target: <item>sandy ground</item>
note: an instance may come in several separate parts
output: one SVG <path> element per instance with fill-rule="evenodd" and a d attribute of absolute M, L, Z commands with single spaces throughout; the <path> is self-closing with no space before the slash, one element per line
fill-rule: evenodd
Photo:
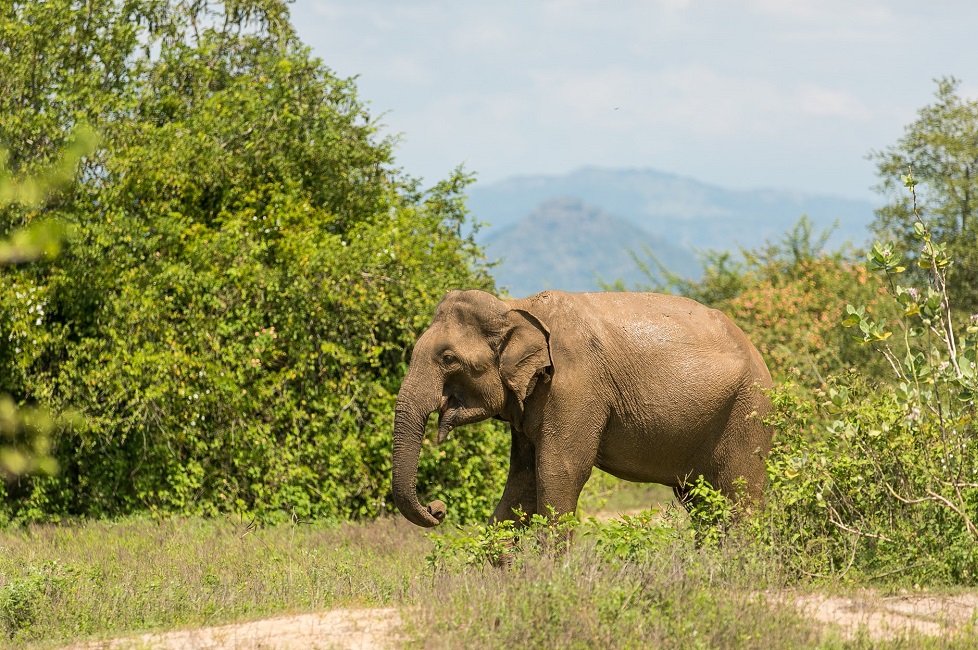
<path fill-rule="evenodd" d="M 380 650 L 399 647 L 402 622 L 398 610 L 389 608 L 375 609 L 338 609 L 319 613 L 279 617 L 263 620 L 223 626 L 149 634 L 133 637 L 74 645 L 63 650 L 127 650 L 131 649 L 160 650 L 215 650 L 219 649 L 260 650 L 334 649 L 339 650 Z"/>
<path fill-rule="evenodd" d="M 75 645 L 63 650 L 129 649 L 162 650 L 214 650 L 219 649 L 262 650 L 337 649 L 348 650 L 379 650 L 401 647 L 402 620 L 397 609 L 339 609 L 320 613 L 281 617 L 239 624 L 162 633 Z M 877 641 L 907 634 L 950 635 L 968 625 L 978 623 L 978 593 L 951 595 L 916 594 L 882 596 L 866 590 L 846 596 L 780 593 L 767 595 L 776 602 L 795 605 L 800 611 L 850 639 L 862 633 Z"/>
<path fill-rule="evenodd" d="M 834 627 L 847 639 L 862 633 L 876 640 L 889 639 L 910 633 L 940 636 L 952 634 L 966 626 L 978 624 L 978 592 L 952 595 L 914 594 L 883 596 L 869 592 L 859 592 L 848 596 L 794 595 L 782 594 L 781 598 L 794 604 L 799 610 L 825 625 Z"/>

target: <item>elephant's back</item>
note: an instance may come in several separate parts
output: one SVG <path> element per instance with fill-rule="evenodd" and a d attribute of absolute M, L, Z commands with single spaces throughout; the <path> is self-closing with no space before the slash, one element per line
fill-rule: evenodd
<path fill-rule="evenodd" d="M 757 351 L 737 325 L 722 313 L 685 297 L 646 292 L 571 293 L 551 291 L 523 300 L 533 312 L 544 314 L 552 333 L 551 344 L 562 349 L 563 356 L 579 359 L 584 355 L 615 377 L 651 381 L 667 392 L 677 392 L 678 399 L 689 399 L 689 389 L 726 392 L 758 382 L 770 386 L 770 376 Z"/>
<path fill-rule="evenodd" d="M 569 322 L 607 341 L 620 339 L 632 349 L 661 349 L 664 344 L 670 346 L 688 346 L 692 350 L 719 352 L 731 348 L 746 352 L 745 345 L 752 347 L 740 329 L 724 314 L 689 298 L 649 292 L 624 292 L 570 293 L 551 291 L 530 298 L 535 304 L 548 303 L 552 322 L 558 327 Z"/>

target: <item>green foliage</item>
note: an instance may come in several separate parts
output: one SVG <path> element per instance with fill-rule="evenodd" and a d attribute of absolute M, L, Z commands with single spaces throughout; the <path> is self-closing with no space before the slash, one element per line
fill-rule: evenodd
<path fill-rule="evenodd" d="M 978 236 L 978 213 L 975 202 L 978 195 L 978 101 L 965 99 L 957 93 L 961 82 L 951 76 L 936 80 L 935 102 L 920 109 L 916 120 L 906 126 L 904 134 L 893 147 L 872 154 L 881 180 L 878 189 L 889 201 L 877 211 L 873 229 L 881 239 L 895 244 L 899 253 L 905 257 L 914 282 L 927 281 L 927 270 L 918 266 L 919 262 L 929 263 L 930 253 L 920 249 L 916 223 L 924 221 L 936 241 L 940 241 L 955 264 L 947 272 L 948 293 L 957 308 L 970 314 L 978 309 L 978 249 L 974 244 Z M 909 169 L 920 190 L 912 194 L 904 192 Z"/>
<path fill-rule="evenodd" d="M 0 476 L 9 480 L 22 475 L 37 472 L 52 475 L 57 473 L 58 467 L 57 460 L 50 455 L 51 436 L 54 431 L 71 427 L 75 423 L 73 414 L 67 414 L 55 417 L 46 409 L 27 406 L 18 407 L 9 395 L 0 395 L 0 443 Z"/>
<path fill-rule="evenodd" d="M 515 527 L 515 522 L 510 519 L 484 527 L 474 527 L 467 529 L 460 526 L 454 531 L 429 535 L 433 544 L 431 552 L 425 557 L 426 567 L 433 575 L 441 570 L 463 566 L 483 567 L 488 564 L 498 566 L 506 555 L 512 553 L 518 534 Z"/>
<path fill-rule="evenodd" d="M 675 547 L 684 545 L 689 539 L 688 530 L 682 525 L 682 515 L 675 506 L 662 509 L 651 509 L 642 511 L 634 515 L 624 515 L 599 526 L 592 526 L 584 533 L 594 540 L 595 550 L 604 561 L 611 563 L 618 561 L 648 562 L 654 555 L 668 552 Z"/>
<path fill-rule="evenodd" d="M 503 490 L 507 476 L 507 465 L 511 436 L 506 425 L 491 421 L 457 430 L 445 441 L 435 446 L 436 432 L 432 426 L 425 439 L 418 467 L 418 484 L 426 493 L 421 495 L 429 500 L 437 498 L 449 503 L 448 520 L 456 522 L 485 521 L 493 511 Z"/>
<path fill-rule="evenodd" d="M 717 545 L 724 539 L 729 527 L 736 519 L 740 509 L 738 505 L 714 488 L 700 474 L 689 487 L 688 493 L 690 522 L 695 532 L 698 541 L 702 546 L 713 547 Z"/>
<path fill-rule="evenodd" d="M 873 344 L 889 365 L 893 379 L 889 385 L 855 372 L 835 378 L 817 403 L 800 401 L 788 385 L 776 396 L 774 424 L 780 432 L 769 465 L 776 543 L 798 551 L 793 561 L 805 573 L 849 572 L 878 577 L 897 575 L 907 580 L 962 584 L 978 584 L 978 532 L 974 513 L 978 502 L 978 450 L 975 446 L 976 349 L 978 345 L 978 326 L 971 322 L 958 335 L 946 278 L 952 259 L 919 218 L 913 231 L 923 253 L 917 264 L 931 274 L 926 290 L 897 283 L 907 272 L 890 246 L 877 243 L 867 257 L 869 264 L 886 278 L 890 299 L 902 314 L 898 321 L 898 337 L 883 323 L 869 321 L 864 307 L 849 306 L 844 325 L 859 327 L 858 341 Z"/>
<path fill-rule="evenodd" d="M 466 216 L 462 193 L 472 177 L 460 170 L 427 190 L 393 166 L 392 141 L 378 138 L 376 124 L 358 97 L 353 80 L 337 78 L 297 40 L 288 23 L 287 6 L 281 1 L 225 2 L 110 1 L 86 4 L 59 1 L 19 4 L 0 18 L 0 35 L 21 46 L 3 50 L 6 90 L 0 103 L 0 143 L 11 151 L 6 170 L 25 175 L 50 164 L 81 118 L 100 132 L 99 148 L 83 158 L 73 181 L 42 203 L 16 203 L 0 209 L 0 225 L 8 232 L 50 216 L 65 224 L 64 252 L 50 264 L 25 264 L 4 275 L 0 303 L 9 317 L 0 326 L 1 388 L 19 402 L 41 402 L 56 410 L 76 409 L 85 417 L 81 428 L 53 431 L 52 452 L 62 470 L 56 477 L 21 479 L 7 488 L 6 516 L 23 519 L 110 515 L 145 510 L 163 515 L 252 511 L 263 517 L 373 517 L 388 510 L 392 407 L 411 346 L 447 288 L 492 286 L 473 241 L 459 236 Z M 497 426 L 489 424 L 421 459 L 421 475 L 460 507 L 453 511 L 462 518 L 487 516 L 500 481 L 506 440 Z M 40 77 L 29 77 L 37 61 L 46 62 Z"/>
<path fill-rule="evenodd" d="M 0 477 L 8 480 L 29 473 L 55 474 L 59 464 L 51 455 L 51 435 L 55 427 L 68 427 L 74 418 L 69 414 L 56 417 L 46 409 L 33 406 L 17 405 L 8 393 L 0 393 Z M 86 126 L 78 128 L 67 149 L 55 163 L 32 176 L 12 174 L 8 168 L 8 150 L 0 145 L 0 210 L 14 204 L 37 206 L 72 180 L 82 156 L 91 152 L 95 141 L 94 133 Z M 59 254 L 65 233 L 64 223 L 56 220 L 39 218 L 27 226 L 12 230 L 8 239 L 0 241 L 0 269 L 6 265 L 27 263 L 41 259 L 51 260 Z M 28 316 L 43 316 L 43 306 L 29 291 L 26 296 L 15 291 L 17 299 L 26 297 Z M 14 309 L 4 310 L 15 321 Z M 8 341 L 15 337 L 12 331 L 8 336 Z M 15 346 L 15 353 L 19 355 L 20 349 Z"/>
<path fill-rule="evenodd" d="M 519 562 L 543 552 L 553 552 L 559 549 L 566 553 L 573 531 L 581 525 L 574 513 L 567 513 L 555 518 L 552 508 L 548 516 L 516 512 L 517 520 L 507 520 L 487 525 L 456 526 L 455 530 L 441 531 L 428 535 L 433 543 L 432 551 L 426 556 L 426 566 L 433 575 L 441 571 L 449 571 L 467 567 L 500 566 L 514 561 Z"/>
<path fill-rule="evenodd" d="M 47 562 L 38 567 L 29 567 L 27 575 L 21 578 L 10 580 L 0 588 L 0 621 L 4 634 L 8 640 L 17 640 L 31 637 L 32 631 L 43 611 L 49 607 L 51 602 L 58 601 L 71 576 L 58 562 Z"/>

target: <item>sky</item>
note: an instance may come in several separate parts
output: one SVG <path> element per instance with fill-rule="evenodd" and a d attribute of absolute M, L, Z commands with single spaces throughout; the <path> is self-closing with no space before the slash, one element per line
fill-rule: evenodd
<path fill-rule="evenodd" d="M 477 174 L 478 183 L 491 183 L 514 175 L 566 173 L 584 166 L 657 169 L 734 189 L 775 188 L 875 200 L 876 167 L 866 155 L 893 146 L 920 109 L 933 100 L 936 77 L 957 76 L 963 96 L 978 98 L 978 2 L 971 0 L 500 0 L 489 2 L 414 0 L 294 0 L 291 16 L 301 38 L 338 76 L 357 76 L 357 89 L 388 134 L 398 134 L 397 165 L 430 185 L 445 177 L 459 164 Z"/>

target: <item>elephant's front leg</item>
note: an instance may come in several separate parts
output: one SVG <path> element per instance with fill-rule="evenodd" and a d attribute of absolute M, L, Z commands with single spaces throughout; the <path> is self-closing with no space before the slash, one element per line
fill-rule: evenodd
<path fill-rule="evenodd" d="M 543 514 L 552 514 L 554 518 L 576 511 L 580 494 L 592 471 L 599 445 L 600 430 L 580 429 L 580 423 L 587 422 L 587 416 L 570 419 L 567 426 L 561 426 L 560 422 L 555 423 L 545 430 L 539 445 L 536 464 L 537 488 L 537 511 Z"/>
<path fill-rule="evenodd" d="M 506 520 L 513 520 L 520 524 L 513 510 L 518 510 L 527 515 L 527 519 L 537 511 L 537 488 L 535 464 L 536 455 L 533 445 L 525 435 L 512 429 L 511 458 L 508 479 L 502 496 L 490 520 L 490 524 Z"/>

